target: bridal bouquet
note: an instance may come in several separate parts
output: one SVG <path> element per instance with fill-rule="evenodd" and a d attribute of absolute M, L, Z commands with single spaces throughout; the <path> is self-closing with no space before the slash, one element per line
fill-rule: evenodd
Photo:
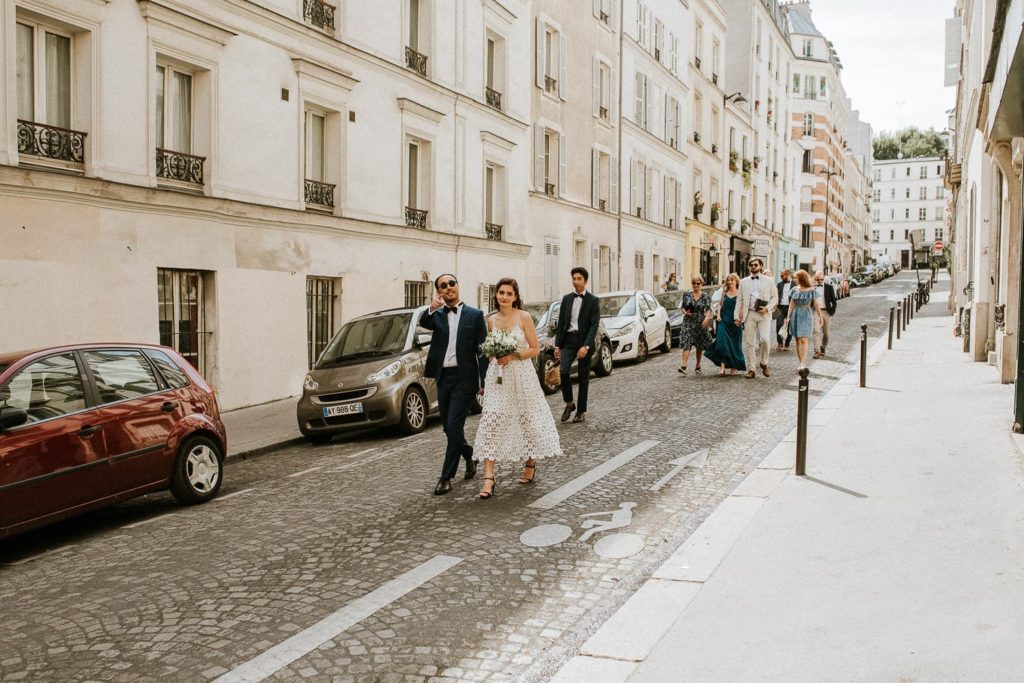
<path fill-rule="evenodd" d="M 492 359 L 499 358 L 515 353 L 518 349 L 518 339 L 511 333 L 499 329 L 495 329 L 490 332 L 480 346 L 480 353 L 486 357 Z M 502 368 L 499 364 L 497 367 L 497 383 L 502 384 Z"/>

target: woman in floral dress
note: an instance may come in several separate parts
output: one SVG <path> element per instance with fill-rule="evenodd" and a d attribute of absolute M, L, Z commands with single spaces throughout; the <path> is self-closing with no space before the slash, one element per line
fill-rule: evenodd
<path fill-rule="evenodd" d="M 689 356 L 691 348 L 696 348 L 696 364 L 695 373 L 700 375 L 702 355 L 704 351 L 712 342 L 708 326 L 712 316 L 712 304 L 711 299 L 703 289 L 703 279 L 699 276 L 694 276 L 691 282 L 693 290 L 684 293 L 680 306 L 683 316 L 683 320 L 680 333 L 682 352 L 681 365 L 678 370 L 681 374 L 686 375 Z"/>

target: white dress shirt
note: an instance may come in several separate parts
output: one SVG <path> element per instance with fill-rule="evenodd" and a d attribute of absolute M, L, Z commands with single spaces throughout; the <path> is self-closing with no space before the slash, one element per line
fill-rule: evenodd
<path fill-rule="evenodd" d="M 820 285 L 815 285 L 815 295 L 818 301 L 820 307 L 823 312 L 825 309 L 825 288 L 824 284 Z"/>
<path fill-rule="evenodd" d="M 457 358 L 456 349 L 457 333 L 463 305 L 461 302 L 456 305 L 456 311 L 446 310 L 447 319 L 449 328 L 449 338 L 443 365 L 446 368 L 453 368 L 457 367 Z"/>
<path fill-rule="evenodd" d="M 792 283 L 788 281 L 784 283 L 782 294 L 782 298 L 779 305 L 782 306 L 788 306 L 789 304 L 791 293 Z"/>
<path fill-rule="evenodd" d="M 760 276 L 750 276 L 750 279 L 753 286 L 748 303 L 748 310 L 756 311 L 755 303 L 758 298 L 764 298 L 760 296 L 761 284 Z"/>
<path fill-rule="evenodd" d="M 586 290 L 580 295 L 573 293 L 574 299 L 572 304 L 568 332 L 579 332 L 579 327 L 578 320 L 583 298 L 586 294 Z"/>

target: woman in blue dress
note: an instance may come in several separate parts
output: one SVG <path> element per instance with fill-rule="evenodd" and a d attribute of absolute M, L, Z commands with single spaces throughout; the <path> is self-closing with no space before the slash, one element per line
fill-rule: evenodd
<path fill-rule="evenodd" d="M 823 322 L 820 308 L 813 283 L 809 274 L 803 270 L 798 270 L 794 277 L 798 288 L 791 290 L 788 314 L 784 324 L 795 340 L 797 353 L 799 361 L 799 367 L 806 367 L 805 361 L 808 347 L 808 339 L 812 336 L 814 316 L 818 317 L 819 323 Z"/>
<path fill-rule="evenodd" d="M 728 368 L 731 375 L 735 375 L 737 370 L 746 371 L 745 361 L 742 349 L 742 328 L 735 322 L 735 313 L 739 283 L 739 276 L 735 273 L 731 273 L 726 277 L 723 287 L 721 299 L 716 317 L 717 323 L 717 332 L 714 345 L 705 351 L 705 357 L 720 367 L 719 376 L 724 376 Z"/>

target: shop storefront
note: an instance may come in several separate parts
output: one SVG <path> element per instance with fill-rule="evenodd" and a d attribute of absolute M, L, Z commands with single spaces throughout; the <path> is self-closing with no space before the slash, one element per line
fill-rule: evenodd
<path fill-rule="evenodd" d="M 729 256 L 730 272 L 735 272 L 742 278 L 749 274 L 749 269 L 748 265 L 749 261 L 752 256 L 753 246 L 753 242 L 748 239 L 733 235 L 730 239 L 730 252 Z"/>

